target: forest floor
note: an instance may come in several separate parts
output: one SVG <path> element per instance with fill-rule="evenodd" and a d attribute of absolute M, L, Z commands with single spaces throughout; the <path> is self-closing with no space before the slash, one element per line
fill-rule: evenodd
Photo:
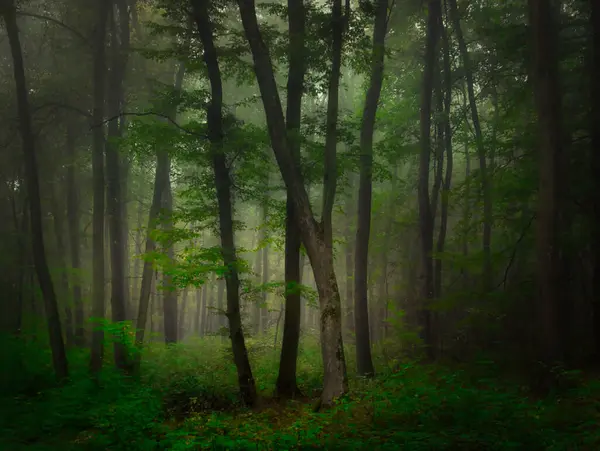
<path fill-rule="evenodd" d="M 145 451 L 156 450 L 289 450 L 297 449 L 358 450 L 592 450 L 600 450 L 600 381 L 595 378 L 574 384 L 570 389 L 542 400 L 534 400 L 520 384 L 498 377 L 498 368 L 490 362 L 480 362 L 463 369 L 405 361 L 377 362 L 379 373 L 373 380 L 350 377 L 351 392 L 332 409 L 317 413 L 312 411 L 321 378 L 319 345 L 303 343 L 299 360 L 298 379 L 306 398 L 282 403 L 269 397 L 277 375 L 278 352 L 264 342 L 249 342 L 255 378 L 263 400 L 255 410 L 238 406 L 235 370 L 227 349 L 215 337 L 169 348 L 156 344 L 146 351 L 142 377 L 138 380 L 126 379 L 109 370 L 103 374 L 100 388 L 87 378 L 87 355 L 82 351 L 73 351 L 70 356 L 72 381 L 65 387 L 52 388 L 48 356 L 31 343 L 9 352 L 10 345 L 0 351 L 0 361 L 14 364 L 18 358 L 20 371 L 2 373 L 0 383 L 0 449 L 8 451 L 77 450 Z M 583 379 L 582 375 L 573 373 L 573 380 Z"/>

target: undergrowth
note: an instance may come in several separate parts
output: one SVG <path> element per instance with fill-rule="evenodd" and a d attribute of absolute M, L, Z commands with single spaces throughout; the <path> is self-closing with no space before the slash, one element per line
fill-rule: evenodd
<path fill-rule="evenodd" d="M 380 355 L 377 379 L 365 380 L 350 375 L 351 392 L 329 411 L 314 413 L 312 407 L 313 398 L 318 395 L 322 373 L 319 346 L 316 337 L 308 336 L 303 339 L 298 365 L 298 379 L 305 398 L 284 403 L 272 399 L 271 394 L 277 375 L 278 350 L 273 347 L 272 337 L 248 341 L 256 381 L 262 400 L 256 409 L 247 409 L 239 404 L 235 370 L 228 348 L 217 336 L 168 347 L 153 343 L 146 348 L 140 379 L 127 378 L 109 369 L 112 356 L 107 345 L 106 369 L 96 383 L 87 377 L 88 357 L 86 351 L 74 350 L 70 352 L 71 382 L 61 388 L 53 385 L 49 355 L 39 343 L 3 337 L 0 358 L 3 363 L 0 385 L 0 449 L 13 451 L 28 450 L 121 450 L 133 451 L 167 450 L 303 450 L 316 449 L 339 450 L 600 450 L 599 412 L 600 406 L 600 383 L 583 381 L 565 393 L 536 401 L 516 384 L 501 381 L 492 362 L 481 362 L 469 370 L 422 364 L 410 360 L 386 362 Z"/>

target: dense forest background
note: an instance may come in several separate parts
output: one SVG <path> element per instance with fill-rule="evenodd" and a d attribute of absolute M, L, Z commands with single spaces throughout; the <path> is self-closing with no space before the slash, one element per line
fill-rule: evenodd
<path fill-rule="evenodd" d="M 249 0 L 0 0 L 0 448 L 8 450 L 364 449 L 397 450 L 599 450 L 600 362 L 600 2 L 593 0 L 295 0 L 264 2 Z"/>

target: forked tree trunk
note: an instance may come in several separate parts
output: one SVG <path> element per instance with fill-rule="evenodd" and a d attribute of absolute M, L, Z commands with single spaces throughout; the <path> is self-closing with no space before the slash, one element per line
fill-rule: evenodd
<path fill-rule="evenodd" d="M 225 276 L 227 288 L 227 317 L 229 321 L 229 330 L 242 400 L 246 405 L 253 406 L 258 398 L 245 343 L 240 312 L 240 300 L 239 295 L 240 283 L 237 268 L 237 262 L 233 226 L 230 176 L 223 147 L 223 101 L 222 80 L 213 38 L 212 24 L 209 17 L 208 8 L 209 0 L 192 0 L 192 6 L 199 33 L 204 49 L 204 61 L 206 65 L 211 88 L 211 99 L 207 113 L 207 120 L 208 132 L 210 142 L 219 211 L 219 228 L 221 240 L 221 250 L 223 261 L 227 269 Z"/>
<path fill-rule="evenodd" d="M 292 197 L 288 192 L 286 202 L 285 259 L 285 304 L 283 334 L 278 378 L 276 384 L 276 391 L 279 396 L 286 397 L 293 397 L 301 394 L 296 379 L 298 348 L 300 336 L 301 306 L 301 293 L 300 289 L 301 277 L 300 258 L 301 240 L 300 235 L 294 215 L 294 206 Z M 305 61 L 305 12 L 303 0 L 288 0 L 288 22 L 290 39 L 288 48 L 289 60 L 287 91 L 286 124 L 288 136 L 288 141 L 296 162 L 300 161 L 300 148 L 301 106 L 306 68 Z"/>
<path fill-rule="evenodd" d="M 335 275 L 332 248 L 327 245 L 322 227 L 318 225 L 313 214 L 301 172 L 289 145 L 283 112 L 268 50 L 262 38 L 258 25 L 254 0 L 237 0 L 245 32 L 253 54 L 254 68 L 260 89 L 272 146 L 288 193 L 294 201 L 295 215 L 298 226 L 311 263 L 319 294 L 321 317 L 321 343 L 324 373 L 324 386 L 320 401 L 321 406 L 327 406 L 348 391 L 348 385 L 341 327 L 341 301 Z"/>
<path fill-rule="evenodd" d="M 34 137 L 33 133 L 22 51 L 16 19 L 16 9 L 13 0 L 3 0 L 0 4 L 0 11 L 6 26 L 13 62 L 13 69 L 20 129 L 23 148 L 25 173 L 29 201 L 33 260 L 44 302 L 54 369 L 57 380 L 64 381 L 68 376 L 68 367 L 61 327 L 57 301 L 46 257 L 44 243 L 39 180 Z"/>
<path fill-rule="evenodd" d="M 354 310 L 355 319 L 357 365 L 357 375 L 369 377 L 374 376 L 374 369 L 372 361 L 369 331 L 369 317 L 367 279 L 368 263 L 368 252 L 371 224 L 372 182 L 373 148 L 373 138 L 378 104 L 383 82 L 385 40 L 388 12 L 388 0 L 377 0 L 371 60 L 370 84 L 366 96 L 362 119 L 360 135 L 360 179 L 359 184 L 355 262 L 355 306 Z"/>

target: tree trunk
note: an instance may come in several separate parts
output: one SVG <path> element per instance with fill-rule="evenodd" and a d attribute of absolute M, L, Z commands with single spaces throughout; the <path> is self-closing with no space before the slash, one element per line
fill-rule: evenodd
<path fill-rule="evenodd" d="M 570 302 L 562 297 L 569 292 L 564 288 L 569 282 L 562 277 L 562 269 L 560 237 L 564 230 L 564 219 L 560 213 L 564 208 L 564 194 L 567 190 L 564 178 L 566 161 L 563 143 L 561 109 L 561 92 L 558 77 L 558 63 L 557 48 L 558 44 L 557 25 L 550 0 L 529 0 L 530 22 L 533 37 L 534 81 L 535 85 L 534 89 L 539 130 L 539 150 L 540 172 L 536 238 L 538 273 L 537 286 L 536 359 L 544 365 L 541 376 L 534 381 L 535 388 L 543 392 L 549 391 L 555 382 L 550 370 L 553 366 L 564 359 L 561 331 L 561 302 Z"/>
<path fill-rule="evenodd" d="M 203 287 L 200 308 L 199 322 L 200 321 L 198 332 L 200 336 L 205 336 L 207 332 L 207 309 L 209 293 L 209 285 L 205 284 Z M 214 277 L 210 286 L 210 290 L 212 290 L 212 283 L 214 283 Z"/>
<path fill-rule="evenodd" d="M 452 133 L 450 120 L 452 88 L 450 59 L 449 52 L 449 42 L 447 33 L 442 21 L 440 21 L 440 29 L 443 53 L 443 89 L 444 93 L 443 124 L 443 133 L 445 153 L 447 162 L 445 176 L 442 188 L 440 219 L 440 227 L 438 235 L 436 250 L 439 255 L 444 251 L 447 228 L 448 217 L 449 197 L 451 185 L 453 166 L 452 141 Z M 434 294 L 436 298 L 440 298 L 442 294 L 442 259 L 438 256 L 435 260 L 434 273 Z"/>
<path fill-rule="evenodd" d="M 439 36 L 439 24 L 441 17 L 441 11 L 440 0 L 429 0 L 428 4 L 427 31 L 425 55 L 425 65 L 423 75 L 423 82 L 421 93 L 420 120 L 420 148 L 418 193 L 419 213 L 419 226 L 421 246 L 421 268 L 422 272 L 421 279 L 419 313 L 421 328 L 421 336 L 426 346 L 428 358 L 433 358 L 434 354 L 431 321 L 430 302 L 433 296 L 434 289 L 432 255 L 433 245 L 433 220 L 429 192 L 429 172 L 431 153 L 431 116 L 435 61 Z"/>
<path fill-rule="evenodd" d="M 152 201 L 150 208 L 145 249 L 145 255 L 148 255 L 154 251 L 156 247 L 156 243 L 151 239 L 151 231 L 156 226 L 166 190 L 170 196 L 170 157 L 168 153 L 165 149 L 158 149 L 156 159 L 156 168 Z M 142 345 L 144 336 L 144 328 L 147 320 L 149 299 L 154 271 L 150 260 L 145 259 L 142 271 L 142 277 L 138 307 L 138 318 L 137 322 L 138 326 L 136 333 L 136 343 L 140 346 Z M 177 96 L 181 92 L 185 71 L 185 67 L 184 63 L 180 63 L 175 79 L 174 90 Z M 172 108 L 167 115 L 173 119 L 175 115 L 176 106 L 172 106 Z"/>
<path fill-rule="evenodd" d="M 119 151 L 113 142 L 121 137 L 122 131 L 119 126 L 118 118 L 122 112 L 123 86 L 127 61 L 129 38 L 129 22 L 127 8 L 120 0 L 116 0 L 111 15 L 111 65 L 109 73 L 107 102 L 109 115 L 112 119 L 108 124 L 108 144 L 106 148 L 106 169 L 108 220 L 110 234 L 111 278 L 111 301 L 112 323 L 118 323 L 126 320 L 127 290 L 125 275 L 125 252 L 123 214 L 122 172 Z M 114 342 L 114 357 L 116 366 L 122 370 L 129 370 L 130 363 L 126 348 L 123 342 L 124 337 L 120 334 Z"/>
<path fill-rule="evenodd" d="M 262 261 L 261 275 L 262 275 L 261 283 L 263 287 L 261 291 L 260 321 L 260 333 L 263 334 L 267 331 L 269 325 L 268 306 L 268 290 L 266 286 L 268 283 L 270 278 L 269 269 L 269 245 L 267 241 L 262 249 L 261 253 Z M 263 210 L 263 231 L 267 224 L 268 218 L 268 211 L 267 202 L 265 201 L 262 206 Z"/>
<path fill-rule="evenodd" d="M 345 251 L 345 302 L 346 306 L 345 317 L 345 323 L 348 337 L 352 337 L 355 333 L 354 302 L 354 262 L 352 249 L 353 249 L 352 243 L 355 236 L 353 236 L 351 229 L 352 218 L 354 217 L 354 210 L 352 207 L 353 197 L 350 193 L 346 200 L 345 212 L 346 218 L 345 223 L 344 234 L 346 238 Z M 350 187 L 352 187 L 354 183 L 350 182 Z"/>
<path fill-rule="evenodd" d="M 600 4 L 594 0 L 590 0 L 591 11 L 592 45 L 593 53 L 592 57 L 591 100 L 592 109 L 591 116 L 591 153 L 590 176 L 596 188 L 591 190 L 592 196 L 592 215 L 591 219 L 592 229 L 592 235 L 591 240 L 593 260 L 592 287 L 592 294 L 594 313 L 594 331 L 596 362 L 600 362 L 600 219 L 600 135 L 600 85 L 598 81 L 600 77 Z"/>
<path fill-rule="evenodd" d="M 178 339 L 177 334 L 177 292 L 172 282 L 172 278 L 169 271 L 163 271 L 164 286 L 163 307 L 164 334 L 165 344 L 169 344 L 176 343 Z M 172 214 L 173 208 L 173 200 L 170 181 L 167 178 L 167 185 L 163 193 L 163 212 L 165 216 L 164 221 L 163 228 L 167 233 L 173 230 Z M 174 262 L 174 248 L 172 243 L 168 243 L 166 251 L 169 262 Z"/>
<path fill-rule="evenodd" d="M 54 370 L 58 381 L 64 381 L 68 376 L 68 366 L 63 339 L 56 296 L 46 257 L 44 243 L 39 180 L 34 137 L 33 133 L 22 51 L 16 19 L 16 9 L 13 0 L 4 0 L 0 5 L 0 11 L 5 23 L 12 56 L 19 121 L 23 150 L 26 181 L 29 201 L 33 260 L 44 302 L 47 323 Z"/>
<path fill-rule="evenodd" d="M 255 256 L 255 260 L 254 264 L 253 269 L 257 276 L 256 279 L 256 284 L 260 285 L 261 281 L 262 255 L 262 249 L 260 249 L 261 244 L 264 239 L 264 227 L 261 227 L 257 234 L 257 251 Z M 261 329 L 260 325 L 261 311 L 260 302 L 257 298 L 252 307 L 252 327 L 253 335 L 258 335 Z M 262 295 L 261 300 L 262 302 Z"/>
<path fill-rule="evenodd" d="M 296 379 L 298 348 L 300 336 L 301 306 L 301 298 L 300 283 L 301 278 L 300 257 L 301 239 L 294 213 L 294 206 L 292 196 L 287 192 L 286 207 L 285 253 L 285 298 L 283 336 L 278 377 L 276 384 L 276 392 L 278 396 L 291 398 L 301 395 Z M 300 133 L 303 89 L 306 69 L 305 60 L 305 12 L 303 0 L 288 0 L 289 47 L 288 51 L 289 65 L 288 69 L 286 123 L 289 144 L 297 165 L 300 160 Z"/>
<path fill-rule="evenodd" d="M 71 300 L 69 294 L 69 283 L 66 263 L 65 258 L 67 254 L 67 250 L 64 238 L 65 236 L 63 217 L 63 212 L 59 205 L 57 192 L 53 191 L 51 196 L 52 212 L 57 251 L 56 262 L 60 272 L 60 276 L 58 285 L 59 289 L 57 290 L 58 298 L 64 298 L 65 326 L 64 324 L 66 342 L 67 346 L 74 346 L 73 314 L 71 306 Z"/>
<path fill-rule="evenodd" d="M 341 73 L 341 63 L 343 36 L 345 23 L 342 13 L 342 0 L 332 0 L 332 7 L 331 22 L 332 40 L 331 69 L 328 86 L 325 145 L 324 156 L 323 199 L 322 219 L 321 226 L 323 230 L 324 242 L 326 246 L 333 248 L 333 232 L 332 217 L 337 185 L 337 128 L 339 104 L 339 85 Z"/>
<path fill-rule="evenodd" d="M 207 113 L 207 120 L 208 132 L 210 142 L 219 211 L 219 226 L 221 241 L 221 249 L 223 261 L 227 269 L 225 276 L 227 287 L 227 315 L 233 354 L 238 376 L 238 381 L 243 402 L 250 407 L 256 403 L 257 397 L 255 382 L 253 377 L 243 334 L 240 310 L 239 287 L 240 283 L 237 268 L 237 260 L 234 239 L 231 193 L 231 184 L 229 172 L 223 147 L 223 117 L 222 113 L 223 103 L 222 80 L 215 46 L 213 40 L 213 33 L 208 11 L 208 0 L 192 0 L 192 6 L 199 33 L 204 49 L 204 61 L 207 68 L 211 89 L 211 99 Z"/>
<path fill-rule="evenodd" d="M 75 139 L 73 125 L 69 123 L 67 132 L 66 143 L 67 153 L 69 160 L 67 171 L 67 216 L 71 265 L 73 273 L 71 284 L 74 310 L 74 333 L 75 345 L 82 347 L 85 343 L 84 310 L 81 285 L 80 228 L 79 200 L 78 195 L 79 189 L 76 178 L 76 154 Z"/>
<path fill-rule="evenodd" d="M 324 386 L 320 401 L 320 406 L 328 406 L 349 390 L 341 329 L 341 302 L 334 270 L 332 247 L 327 245 L 322 227 L 318 225 L 313 214 L 300 169 L 295 160 L 287 139 L 286 126 L 268 49 L 263 40 L 258 26 L 254 0 L 237 0 L 246 36 L 249 42 L 253 56 L 255 72 L 261 93 L 272 147 L 288 192 L 294 202 L 295 216 L 313 271 L 319 294 L 321 317 L 321 345 L 324 373 Z"/>
<path fill-rule="evenodd" d="M 492 290 L 493 280 L 493 272 L 491 256 L 492 205 L 490 182 L 488 171 L 482 132 L 481 129 L 474 90 L 473 72 L 470 57 L 462 31 L 460 23 L 460 19 L 457 8 L 456 0 L 448 0 L 448 4 L 451 18 L 456 36 L 463 65 L 466 81 L 472 122 L 475 133 L 477 152 L 479 161 L 483 198 L 483 256 L 484 260 L 483 265 L 483 289 L 486 293 Z"/>
<path fill-rule="evenodd" d="M 186 333 L 185 321 L 187 312 L 188 288 L 186 287 L 182 293 L 181 300 L 181 304 L 179 309 L 178 328 L 178 338 L 181 342 L 184 340 Z"/>
<path fill-rule="evenodd" d="M 104 0 L 97 0 L 96 4 L 97 12 L 97 21 L 94 34 L 93 79 L 93 111 L 92 115 L 93 137 L 92 159 L 93 187 L 93 214 L 92 221 L 93 227 L 92 250 L 93 257 L 92 268 L 92 317 L 96 320 L 104 319 L 105 313 L 105 257 L 104 253 L 105 189 L 104 160 L 104 143 L 105 139 L 103 122 L 104 118 L 105 89 L 106 75 L 105 46 L 106 28 L 109 6 Z M 97 325 L 93 327 L 90 366 L 91 373 L 97 375 L 102 367 L 104 352 L 104 330 Z"/>
<path fill-rule="evenodd" d="M 367 281 L 368 259 L 368 252 L 371 223 L 373 146 L 373 139 L 377 108 L 380 96 L 383 80 L 385 45 L 388 11 L 388 0 L 378 0 L 374 27 L 373 44 L 371 58 L 371 65 L 370 84 L 366 96 L 360 135 L 360 178 L 359 185 L 355 263 L 355 317 L 357 368 L 358 376 L 374 377 L 374 369 L 372 361 L 369 333 L 369 318 Z"/>
<path fill-rule="evenodd" d="M 131 290 L 132 308 L 135 304 L 134 301 L 135 297 L 139 292 L 141 274 L 140 273 L 140 262 L 142 251 L 142 234 L 143 208 L 143 204 L 139 202 L 137 215 L 135 240 L 134 245 L 135 247 L 133 269 L 133 280 L 131 284 L 132 288 Z"/>
<path fill-rule="evenodd" d="M 195 295 L 196 303 L 196 311 L 194 316 L 193 333 L 198 336 L 201 336 L 200 329 L 201 326 L 200 321 L 200 317 L 202 309 L 201 305 L 202 301 L 203 293 L 205 289 L 205 285 L 202 285 L 202 287 L 196 290 L 196 297 Z"/>

